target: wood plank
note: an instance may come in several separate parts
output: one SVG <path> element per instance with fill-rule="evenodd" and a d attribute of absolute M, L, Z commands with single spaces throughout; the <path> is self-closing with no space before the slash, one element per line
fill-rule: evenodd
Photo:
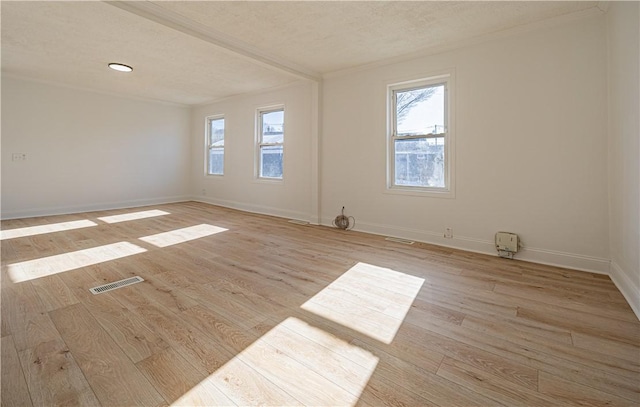
<path fill-rule="evenodd" d="M 47 311 L 51 311 L 60 308 L 79 303 L 79 301 L 72 292 L 57 275 L 53 275 L 33 280 L 31 282 Z"/>
<path fill-rule="evenodd" d="M 591 352 L 597 352 L 612 356 L 619 359 L 623 359 L 640 365 L 640 342 L 634 345 L 614 340 L 599 337 L 581 333 L 574 332 L 571 334 L 574 345 L 579 348 Z"/>
<path fill-rule="evenodd" d="M 611 405 L 620 406 L 637 406 L 640 401 L 640 397 L 633 400 L 629 400 L 618 397 L 610 393 L 599 391 L 591 387 L 579 384 L 569 380 L 541 371 L 539 378 L 539 391 L 544 394 L 552 396 L 557 399 L 573 404 L 577 404 L 583 406 L 607 406 Z"/>
<path fill-rule="evenodd" d="M 489 316 L 478 317 L 474 315 L 466 315 L 461 325 L 485 332 L 499 332 L 502 337 L 540 338 L 541 341 L 551 341 L 563 343 L 569 345 L 573 344 L 572 339 L 571 332 L 558 327 L 554 327 L 546 324 L 521 318 L 496 318 Z"/>
<path fill-rule="evenodd" d="M 18 351 L 34 347 L 41 343 L 59 339 L 59 334 L 46 312 L 46 308 L 30 282 L 24 282 L 22 283 L 2 287 L 1 295 L 2 307 L 2 319 L 6 326 L 6 330 L 12 335 L 15 346 Z"/>
<path fill-rule="evenodd" d="M 337 339 L 331 335 L 314 328 L 295 318 L 290 318 L 277 325 L 259 339 L 267 343 L 278 351 L 299 363 L 306 369 L 301 372 L 304 376 L 309 376 L 308 371 L 312 371 L 332 383 L 329 388 L 321 389 L 326 395 L 330 389 L 337 386 L 349 393 L 351 397 L 332 400 L 327 398 L 318 400 L 323 404 L 352 404 L 360 395 L 376 367 L 378 359 L 375 355 L 362 351 L 358 347 Z M 296 397 L 309 405 L 314 400 L 303 400 Z M 356 353 L 358 358 L 349 358 Z M 330 347 L 323 345 L 330 343 Z M 296 379 L 291 382 L 296 384 Z"/>
<path fill-rule="evenodd" d="M 485 395 L 495 401 L 508 406 L 539 406 L 544 407 L 552 405 L 560 405 L 557 400 L 546 396 L 540 393 L 535 390 L 506 381 L 499 377 L 470 365 L 446 356 L 438 370 L 437 374 L 442 377 L 469 389 Z"/>
<path fill-rule="evenodd" d="M 518 317 L 557 326 L 562 326 L 572 331 L 618 341 L 632 345 L 640 343 L 640 324 L 594 315 L 588 313 L 569 310 L 565 310 L 566 317 L 557 313 L 551 314 L 532 308 L 522 307 L 518 309 Z"/>
<path fill-rule="evenodd" d="M 469 390 L 408 362 L 397 358 L 387 353 L 358 340 L 351 341 L 351 343 L 377 356 L 379 360 L 373 379 L 381 377 L 397 386 L 404 388 L 410 393 L 414 393 L 427 401 L 425 405 L 434 404 L 442 406 L 462 406 L 479 405 L 488 406 L 501 404 L 481 394 Z"/>
<path fill-rule="evenodd" d="M 350 393 L 335 383 L 331 381 L 287 355 L 284 351 L 269 344 L 266 339 L 260 338 L 236 357 L 253 369 L 267 380 L 275 385 L 304 405 L 352 405 L 357 401 L 358 397 Z"/>
<path fill-rule="evenodd" d="M 241 406 L 267 405 L 268 406 L 297 406 L 304 405 L 289 394 L 274 384 L 238 358 L 234 358 L 217 371 L 211 375 L 201 384 L 206 394 L 213 393 L 214 388 L 219 390 L 235 404 Z"/>
<path fill-rule="evenodd" d="M 496 292 L 505 294 L 520 298 L 542 302 L 551 306 L 556 306 L 575 311 L 579 313 L 586 313 L 603 318 L 623 321 L 635 324 L 638 320 L 634 315 L 628 312 L 628 305 L 625 303 L 616 303 L 608 299 L 599 301 L 591 296 L 587 295 L 567 294 L 551 289 L 543 285 L 537 285 L 532 287 L 515 283 L 498 283 L 495 288 Z"/>
<path fill-rule="evenodd" d="M 46 406 L 55 405 L 96 405 L 100 404 L 66 345 L 61 339 L 42 343 L 33 348 L 24 350 L 19 353 L 21 363 L 34 405 Z"/>
<path fill-rule="evenodd" d="M 623 376 L 628 375 L 633 375 L 640 372 L 640 358 L 630 359 L 627 360 L 614 358 L 597 350 L 586 353 L 580 349 L 572 345 L 558 342 L 539 335 L 531 335 L 524 332 L 520 333 L 514 330 L 510 331 L 508 325 L 505 329 L 502 325 L 488 323 L 482 320 L 471 318 L 467 318 L 463 324 L 463 326 L 488 335 L 510 340 L 516 343 L 526 346 L 531 349 L 557 356 L 558 357 L 593 366 L 597 366 L 600 370 Z"/>
<path fill-rule="evenodd" d="M 103 406 L 118 406 L 127 405 L 154 406 L 161 405 L 164 401 L 160 395 L 86 309 L 83 305 L 79 304 L 52 311 L 50 314 L 56 326 L 91 386 L 94 392 Z"/>
<path fill-rule="evenodd" d="M 268 316 L 260 312 L 258 308 L 248 306 L 236 301 L 235 295 L 224 291 L 216 290 L 213 285 L 194 285 L 183 289 L 181 291 L 198 303 L 214 311 L 228 320 L 233 321 L 247 329 L 266 319 Z"/>
<path fill-rule="evenodd" d="M 135 364 L 139 369 L 162 395 L 166 402 L 170 404 L 181 398 L 208 377 L 204 374 L 200 373 L 177 352 L 171 348 L 167 348 Z"/>
<path fill-rule="evenodd" d="M 158 305 L 146 304 L 133 309 L 134 313 L 145 320 L 145 323 L 151 327 L 157 333 L 175 350 L 201 373 L 206 374 L 215 372 L 234 356 L 211 337 L 186 321 L 178 315 L 174 314 Z"/>
<path fill-rule="evenodd" d="M 429 330 L 440 334 L 456 341 L 473 346 L 533 369 L 544 370 L 548 372 L 571 380 L 582 385 L 590 386 L 599 390 L 626 397 L 632 400 L 636 399 L 640 393 L 639 381 L 636 374 L 616 366 L 608 366 L 604 364 L 593 366 L 589 363 L 582 360 L 577 361 L 566 355 L 556 353 L 552 354 L 532 348 L 532 344 L 522 342 L 513 338 L 509 340 L 493 336 L 480 335 L 472 330 L 451 324 L 444 325 L 434 320 Z"/>
<path fill-rule="evenodd" d="M 0 346 L 1 350 L 1 370 L 0 400 L 2 406 L 11 407 L 28 407 L 33 405 L 17 352 L 11 336 L 5 336 L 1 338 Z"/>
<path fill-rule="evenodd" d="M 227 319 L 223 316 L 208 308 L 198 305 L 182 312 L 181 317 L 193 322 L 204 331 L 210 337 L 216 340 L 216 342 L 228 349 L 230 353 L 239 353 L 253 343 L 260 336 L 257 334 L 252 334 L 246 331 L 242 326 Z"/>

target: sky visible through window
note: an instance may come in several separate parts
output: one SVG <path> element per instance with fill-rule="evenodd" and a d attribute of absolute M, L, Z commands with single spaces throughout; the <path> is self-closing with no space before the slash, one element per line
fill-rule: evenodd
<path fill-rule="evenodd" d="M 445 120 L 444 109 L 444 85 L 434 87 L 435 92 L 427 99 L 417 103 L 409 107 L 408 112 L 403 118 L 398 121 L 397 128 L 398 134 L 418 134 L 439 133 L 443 133 Z M 423 88 L 416 91 L 423 90 Z"/>
<path fill-rule="evenodd" d="M 283 143 L 283 134 L 284 112 L 282 109 L 277 111 L 270 112 L 262 114 L 263 138 L 263 143 Z"/>

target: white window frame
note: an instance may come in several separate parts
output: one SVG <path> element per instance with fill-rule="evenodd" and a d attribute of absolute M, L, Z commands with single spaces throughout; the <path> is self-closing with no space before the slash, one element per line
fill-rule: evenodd
<path fill-rule="evenodd" d="M 394 194 L 424 196 L 443 198 L 455 198 L 454 180 L 455 158 L 454 102 L 454 72 L 447 72 L 425 78 L 394 83 L 387 86 L 387 173 L 386 192 Z M 434 137 L 444 137 L 444 187 L 430 187 L 399 185 L 395 185 L 395 140 L 405 139 L 436 138 Z M 395 92 L 404 91 L 438 85 L 445 85 L 445 91 L 444 98 L 445 132 L 437 135 L 430 134 L 405 136 L 400 137 L 396 136 L 396 109 Z"/>
<path fill-rule="evenodd" d="M 285 151 L 284 142 L 286 134 L 286 115 L 285 106 L 282 104 L 258 108 L 256 111 L 256 140 L 255 165 L 255 178 L 259 181 L 282 183 L 284 179 L 285 165 L 284 159 L 285 155 Z M 262 163 L 262 156 L 261 151 L 263 147 L 271 147 L 273 146 L 281 146 L 283 159 L 282 167 L 282 177 L 267 177 L 261 175 Z M 283 143 L 267 143 L 263 142 L 263 115 L 266 114 L 279 111 L 283 111 Z"/>
<path fill-rule="evenodd" d="M 206 128 L 205 133 L 206 137 L 205 142 L 206 146 L 205 153 L 205 174 L 208 176 L 218 176 L 216 177 L 224 176 L 225 168 L 225 144 L 221 147 L 215 147 L 212 145 L 211 122 L 218 120 L 225 120 L 225 126 L 224 130 L 223 139 L 226 144 L 226 122 L 225 117 L 222 113 L 217 115 L 207 116 L 205 123 Z M 223 166 L 222 173 L 218 174 L 209 172 L 210 166 L 210 154 L 211 150 L 221 150 L 223 153 Z"/>

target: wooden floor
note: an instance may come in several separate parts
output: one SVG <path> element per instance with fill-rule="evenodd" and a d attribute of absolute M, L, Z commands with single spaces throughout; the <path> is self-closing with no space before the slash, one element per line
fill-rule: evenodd
<path fill-rule="evenodd" d="M 609 277 L 420 244 L 407 245 L 385 241 L 383 237 L 322 227 L 296 225 L 279 218 L 249 214 L 194 202 L 2 222 L 2 406 L 84 405 L 89 406 L 216 405 L 508 406 L 599 405 L 640 406 L 640 323 Z M 93 296 L 88 288 L 134 276 L 146 281 Z"/>

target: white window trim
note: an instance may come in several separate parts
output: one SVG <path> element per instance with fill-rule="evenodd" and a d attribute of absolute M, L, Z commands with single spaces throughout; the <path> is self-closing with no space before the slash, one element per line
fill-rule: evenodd
<path fill-rule="evenodd" d="M 455 198 L 455 79 L 453 70 L 420 79 L 400 82 L 387 85 L 387 129 L 386 133 L 387 145 L 387 164 L 385 193 L 403 195 L 442 198 Z M 394 142 L 396 138 L 394 134 L 396 116 L 394 108 L 395 104 L 393 100 L 394 90 L 407 90 L 445 83 L 445 108 L 446 126 L 444 155 L 445 159 L 445 188 L 394 185 L 395 165 L 395 147 Z M 426 136 L 422 135 L 408 138 L 423 138 Z"/>
<path fill-rule="evenodd" d="M 261 107 L 256 110 L 255 121 L 255 142 L 254 175 L 255 181 L 263 183 L 270 183 L 281 184 L 284 182 L 285 164 L 284 158 L 285 156 L 285 148 L 284 137 L 286 137 L 286 110 L 284 104 L 278 104 Z M 261 148 L 264 146 L 282 146 L 283 154 L 283 175 L 281 178 L 271 177 L 265 177 L 260 175 L 261 171 Z M 283 129 L 283 143 L 262 143 L 262 114 L 275 111 L 282 111 L 283 113 L 284 124 Z"/>
<path fill-rule="evenodd" d="M 218 114 L 205 117 L 205 150 L 204 167 L 204 171 L 206 176 L 216 177 L 220 177 L 224 176 L 225 170 L 225 166 L 226 156 L 225 152 L 226 144 L 226 119 L 225 122 L 225 130 L 224 137 L 225 145 L 222 147 L 211 147 L 211 121 L 225 119 L 225 116 L 222 114 Z M 223 167 L 222 174 L 215 174 L 209 173 L 209 165 L 210 151 L 211 149 L 223 150 Z"/>

